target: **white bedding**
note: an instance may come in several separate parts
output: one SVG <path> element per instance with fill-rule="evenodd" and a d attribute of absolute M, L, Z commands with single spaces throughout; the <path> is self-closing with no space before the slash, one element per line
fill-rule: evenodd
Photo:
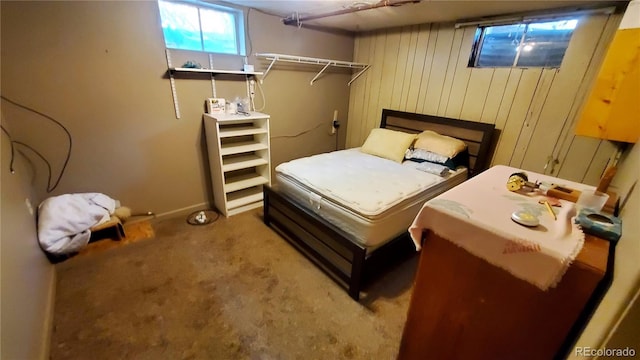
<path fill-rule="evenodd" d="M 461 169 L 446 178 L 417 170 L 410 164 L 402 164 L 363 153 L 356 148 L 311 156 L 284 163 L 276 167 L 276 177 L 279 189 L 296 199 L 300 204 L 313 211 L 352 236 L 354 240 L 371 248 L 375 248 L 387 241 L 406 231 L 425 201 L 464 181 L 467 177 L 465 169 Z"/>
<path fill-rule="evenodd" d="M 66 194 L 47 198 L 38 206 L 38 240 L 45 251 L 52 254 L 61 255 L 77 252 L 89 243 L 91 233 L 90 228 L 107 221 L 114 212 L 119 202 L 101 193 L 82 193 L 78 194 Z"/>

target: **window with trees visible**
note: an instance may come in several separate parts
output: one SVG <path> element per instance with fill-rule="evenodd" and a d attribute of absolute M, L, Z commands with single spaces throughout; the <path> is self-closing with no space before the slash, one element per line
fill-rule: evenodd
<path fill-rule="evenodd" d="M 204 3 L 167 1 L 159 0 L 158 2 L 166 47 L 172 49 L 190 50 L 217 53 L 240 55 L 245 55 L 244 28 L 244 20 L 242 11 L 234 8 Z"/>
<path fill-rule="evenodd" d="M 560 20 L 522 23 L 479 27 L 476 32 L 472 54 L 470 60 L 469 66 L 474 67 L 560 67 L 574 30 L 578 23 L 578 19 L 574 18 Z"/>

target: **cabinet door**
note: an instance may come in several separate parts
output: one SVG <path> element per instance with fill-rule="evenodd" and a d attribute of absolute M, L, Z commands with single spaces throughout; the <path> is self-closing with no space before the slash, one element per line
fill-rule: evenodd
<path fill-rule="evenodd" d="M 640 28 L 618 30 L 607 53 L 606 57 L 587 100 L 576 128 L 576 134 L 581 135 L 632 143 L 637 142 L 640 132 Z"/>

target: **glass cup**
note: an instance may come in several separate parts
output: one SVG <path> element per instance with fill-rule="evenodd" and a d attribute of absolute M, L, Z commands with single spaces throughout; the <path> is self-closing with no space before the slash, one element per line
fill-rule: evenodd
<path fill-rule="evenodd" d="M 586 190 L 581 193 L 576 204 L 578 210 L 583 208 L 587 208 L 597 212 L 600 212 L 608 200 L 609 196 L 607 193 L 600 192 L 593 190 Z"/>

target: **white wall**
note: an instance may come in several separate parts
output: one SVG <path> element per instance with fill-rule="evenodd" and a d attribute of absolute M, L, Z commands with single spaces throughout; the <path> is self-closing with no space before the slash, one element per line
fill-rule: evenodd
<path fill-rule="evenodd" d="M 619 322 L 616 326 L 610 337 L 604 345 L 605 348 L 616 349 L 634 349 L 636 353 L 636 356 L 640 355 L 640 336 L 637 335 L 640 333 L 640 283 L 639 283 L 634 297 L 634 301 L 628 306 Z"/>
<path fill-rule="evenodd" d="M 0 296 L 1 340 L 0 359 L 48 359 L 55 290 L 55 268 L 47 259 L 37 243 L 36 221 L 25 203 L 27 199 L 33 204 L 38 204 L 40 200 L 33 196 L 31 185 L 33 170 L 20 154 L 16 152 L 14 167 L 16 172 L 12 175 L 9 170 L 11 151 L 7 136 L 3 133 L 0 141 L 2 160 L 0 164 L 1 178 L 1 190 L 0 225 L 1 229 L 0 256 Z"/>
<path fill-rule="evenodd" d="M 588 346 L 594 348 L 603 347 L 610 332 L 615 331 L 615 326 L 618 322 L 637 291 L 640 283 L 640 221 L 640 189 L 637 184 L 620 215 L 623 223 L 622 236 L 617 246 L 616 251 L 615 265 L 613 282 L 575 346 Z M 612 184 L 613 188 L 623 194 L 627 194 L 634 183 L 637 183 L 640 177 L 640 144 L 635 144 L 625 155 L 622 159 L 617 173 Z M 640 341 L 640 324 L 635 324 L 635 338 Z M 584 359 L 572 352 L 568 359 Z M 635 349 L 640 355 L 640 347 Z"/>

